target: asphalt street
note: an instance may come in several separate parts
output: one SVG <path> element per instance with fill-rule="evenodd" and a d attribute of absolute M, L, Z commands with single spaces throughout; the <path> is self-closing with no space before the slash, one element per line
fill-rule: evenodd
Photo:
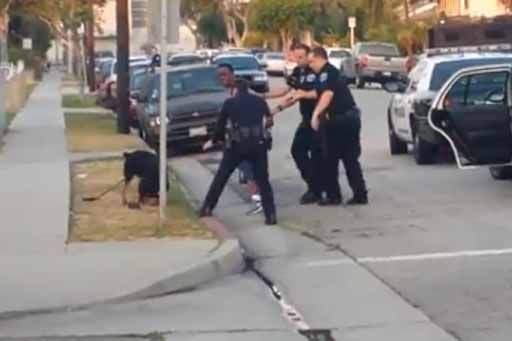
<path fill-rule="evenodd" d="M 362 161 L 370 192 L 370 207 L 321 208 L 313 206 L 303 207 L 297 205 L 297 199 L 304 190 L 290 155 L 289 146 L 299 116 L 295 108 L 281 114 L 274 130 L 275 146 L 271 163 L 272 182 L 277 195 L 281 220 L 290 228 L 309 232 L 326 244 L 341 250 L 358 261 L 412 304 L 418 307 L 438 325 L 464 341 L 491 340 L 509 340 L 512 333 L 512 268 L 510 264 L 512 257 L 512 213 L 510 209 L 512 198 L 512 182 L 492 180 L 487 168 L 470 171 L 458 171 L 453 163 L 444 161 L 432 166 L 417 166 L 411 155 L 391 156 L 389 152 L 386 118 L 386 111 L 390 96 L 380 89 L 354 90 L 357 103 L 362 108 L 363 118 L 362 132 L 363 154 Z M 309 264 L 313 267 L 333 268 L 342 265 L 327 261 Z M 345 199 L 350 198 L 351 193 L 343 173 L 341 177 Z"/>
<path fill-rule="evenodd" d="M 306 190 L 294 165 L 289 151 L 295 128 L 300 120 L 297 107 L 279 114 L 274 130 L 274 148 L 271 155 L 270 170 L 283 231 L 278 237 L 282 245 L 293 244 L 295 250 L 293 267 L 288 261 L 291 255 L 287 254 L 280 258 L 268 251 L 261 254 L 263 272 L 273 278 L 283 292 L 291 297 L 308 323 L 317 328 L 330 328 L 336 340 L 406 340 L 395 336 L 417 324 L 425 324 L 425 332 L 414 340 L 442 341 L 428 336 L 440 334 L 427 325 L 421 314 L 455 338 L 464 341 L 508 341 L 512 332 L 512 268 L 509 264 L 512 259 L 512 214 L 508 208 L 512 198 L 512 182 L 497 182 L 492 180 L 487 169 L 460 172 L 449 162 L 428 166 L 417 166 L 411 155 L 391 156 L 388 148 L 386 118 L 386 109 L 390 96 L 381 89 L 354 90 L 356 100 L 363 112 L 363 165 L 370 191 L 370 205 L 366 207 L 336 207 L 298 206 L 298 197 Z M 117 306 L 102 306 L 89 310 L 16 318 L 0 317 L 0 340 L 29 339 L 40 336 L 42 340 L 126 340 L 175 340 L 179 341 L 226 340 L 302 340 L 267 286 L 250 271 L 181 294 Z M 355 283 L 373 283 L 367 287 L 354 289 L 354 297 L 350 297 L 351 283 L 341 277 L 349 264 Z M 345 199 L 352 196 L 342 171 L 341 176 Z M 281 79 L 272 79 L 273 88 L 285 85 Z M 410 316 L 409 324 L 403 324 L 398 316 Z M 218 160 L 218 153 L 207 156 L 213 161 Z M 370 317 L 357 315 L 362 312 L 372 312 Z M 245 207 L 231 207 L 243 213 Z M 410 312 L 413 306 L 420 313 Z M 341 298 L 336 301 L 336 289 Z"/>

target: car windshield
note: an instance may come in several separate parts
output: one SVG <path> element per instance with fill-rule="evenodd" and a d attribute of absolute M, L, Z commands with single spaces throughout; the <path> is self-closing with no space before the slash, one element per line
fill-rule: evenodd
<path fill-rule="evenodd" d="M 398 50 L 395 46 L 391 45 L 375 44 L 363 44 L 360 48 L 359 53 L 362 54 L 366 54 L 371 56 L 394 57 L 398 57 L 401 55 L 400 54 Z"/>
<path fill-rule="evenodd" d="M 218 77 L 216 68 L 201 68 L 189 70 L 177 71 L 169 72 L 167 75 L 167 98 L 180 97 L 194 94 L 214 92 L 223 92 L 225 89 L 220 82 Z M 159 97 L 160 78 L 158 74 L 152 81 L 152 86 L 151 99 L 156 101 Z"/>
<path fill-rule="evenodd" d="M 329 57 L 332 58 L 345 58 L 350 56 L 350 54 L 348 51 L 340 50 L 334 50 L 329 53 Z"/>
<path fill-rule="evenodd" d="M 134 73 L 130 78 L 130 91 L 136 91 L 141 90 L 142 86 L 144 82 L 145 76 L 146 74 L 143 72 L 137 72 L 139 73 Z"/>
<path fill-rule="evenodd" d="M 248 57 L 229 57 L 225 58 L 221 58 L 217 59 L 215 63 L 218 65 L 219 64 L 228 64 L 232 66 L 235 70 L 255 70 L 259 69 L 259 65 L 256 58 Z"/>
<path fill-rule="evenodd" d="M 103 76 L 108 77 L 110 74 L 111 69 L 113 61 L 107 61 L 101 65 L 101 72 Z"/>
<path fill-rule="evenodd" d="M 490 58 L 458 60 L 443 62 L 436 65 L 434 69 L 430 83 L 430 90 L 438 91 L 451 76 L 460 70 L 468 67 L 488 65 L 497 64 L 508 64 L 512 63 L 512 57 L 508 58 L 505 57 L 501 58 Z"/>
<path fill-rule="evenodd" d="M 266 57 L 269 60 L 283 60 L 285 59 L 283 54 L 267 54 Z"/>
<path fill-rule="evenodd" d="M 171 59 L 168 64 L 174 66 L 184 65 L 200 63 L 204 60 L 201 57 L 197 56 L 176 56 Z"/>

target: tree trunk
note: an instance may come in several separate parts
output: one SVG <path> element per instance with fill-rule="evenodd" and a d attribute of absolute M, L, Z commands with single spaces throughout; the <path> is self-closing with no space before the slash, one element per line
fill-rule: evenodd
<path fill-rule="evenodd" d="M 241 38 L 241 43 L 242 45 L 245 41 L 248 35 L 249 31 L 249 22 L 248 18 L 244 18 L 242 19 L 243 25 L 243 32 Z"/>
<path fill-rule="evenodd" d="M 9 19 L 8 14 L 8 5 L 5 6 L 5 7 L 1 9 L 0 16 L 0 63 L 4 63 L 8 62 L 8 53 L 7 48 L 8 48 L 7 44 L 8 30 Z"/>
<path fill-rule="evenodd" d="M 7 44 L 8 28 L 8 22 L 9 18 L 7 13 L 9 4 L 7 4 L 0 10 L 0 66 L 8 62 Z M 5 97 L 5 84 L 4 73 L 0 71 L 0 139 L 5 131 L 6 127 L 5 112 L 4 114 L 5 101 L 4 103 Z"/>
<path fill-rule="evenodd" d="M 408 21 L 410 16 L 409 9 L 409 0 L 403 0 L 404 2 L 404 8 L 405 20 Z"/>
<path fill-rule="evenodd" d="M 94 92 L 96 89 L 95 59 L 94 33 L 94 11 L 93 4 L 91 0 L 89 0 L 88 6 L 91 17 L 86 23 L 85 41 L 87 60 L 87 78 L 90 92 Z"/>
<path fill-rule="evenodd" d="M 116 8 L 117 28 L 117 100 L 118 104 L 117 113 L 118 132 L 122 134 L 130 134 L 129 109 L 129 38 L 129 23 L 128 0 L 117 0 Z"/>
<path fill-rule="evenodd" d="M 286 54 L 288 53 L 290 49 L 289 38 L 289 32 L 285 29 L 281 29 L 279 33 L 280 35 L 283 48 L 283 52 Z"/>

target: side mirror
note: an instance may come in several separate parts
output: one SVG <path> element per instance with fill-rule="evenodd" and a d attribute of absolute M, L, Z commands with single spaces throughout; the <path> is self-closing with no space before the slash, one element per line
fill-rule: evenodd
<path fill-rule="evenodd" d="M 390 93 L 402 93 L 404 92 L 406 87 L 404 83 L 398 82 L 387 82 L 383 84 L 383 86 L 384 90 Z"/>

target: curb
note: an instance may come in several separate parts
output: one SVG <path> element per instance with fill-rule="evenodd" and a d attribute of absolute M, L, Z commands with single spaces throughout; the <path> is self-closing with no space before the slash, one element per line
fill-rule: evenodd
<path fill-rule="evenodd" d="M 245 265 L 238 241 L 234 240 L 226 240 L 222 244 L 217 246 L 209 252 L 210 257 L 206 260 L 197 262 L 178 272 L 166 277 L 165 276 L 156 282 L 132 292 L 116 297 L 101 299 L 85 303 L 72 304 L 63 306 L 53 306 L 22 310 L 0 312 L 0 320 L 7 320 L 20 318 L 33 315 L 57 313 L 82 310 L 108 304 L 115 304 L 126 303 L 194 290 L 198 286 L 231 274 L 243 271 Z"/>
<path fill-rule="evenodd" d="M 244 267 L 244 262 L 238 241 L 230 239 L 231 240 L 225 240 L 210 251 L 210 254 L 216 252 L 218 256 L 208 261 L 195 264 L 182 272 L 161 280 L 147 287 L 133 293 L 116 298 L 106 300 L 101 302 L 105 304 L 112 303 L 123 303 L 157 297 L 194 289 L 194 288 L 203 284 L 231 274 L 241 272 Z"/>

